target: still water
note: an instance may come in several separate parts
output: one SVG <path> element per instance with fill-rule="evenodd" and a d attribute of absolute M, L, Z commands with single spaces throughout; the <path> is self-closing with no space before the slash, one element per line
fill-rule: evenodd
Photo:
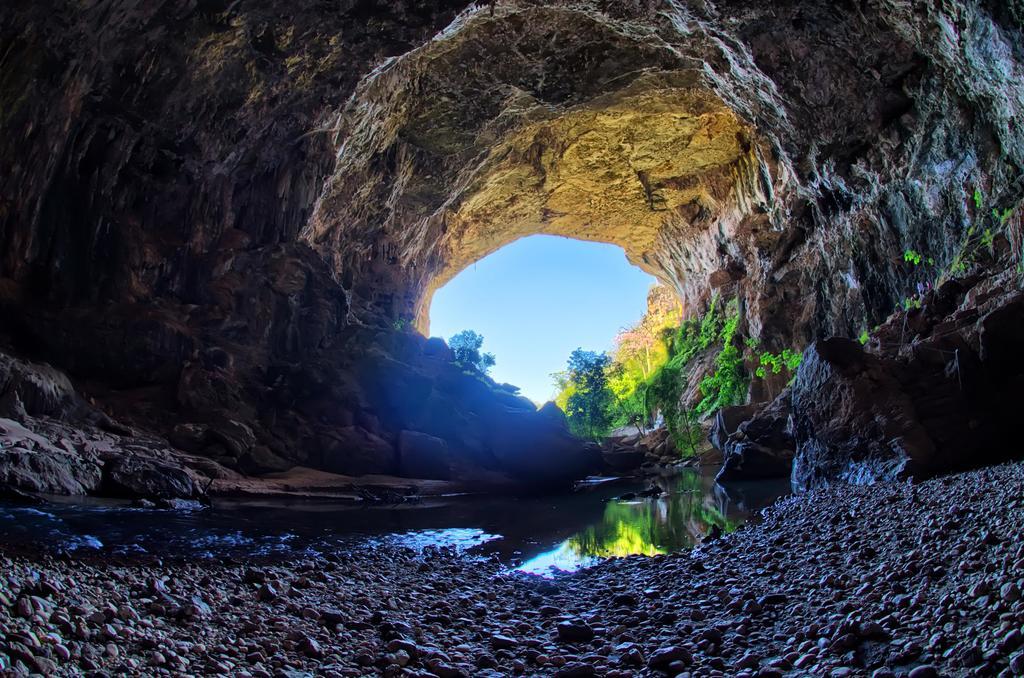
<path fill-rule="evenodd" d="M 218 502 L 211 508 L 189 512 L 142 509 L 102 502 L 83 504 L 57 503 L 39 507 L 0 506 L 0 552 L 5 544 L 33 544 L 56 550 L 179 557 L 239 558 L 352 551 L 388 544 L 420 549 L 429 546 L 448 546 L 482 557 L 496 557 L 519 570 L 539 574 L 576 570 L 604 559 L 637 554 L 654 555 L 690 548 L 714 527 L 728 532 L 789 491 L 788 482 L 762 482 L 722 487 L 714 484 L 712 476 L 693 470 L 648 481 L 620 480 L 584 483 L 573 493 L 530 497 L 470 496 L 436 498 L 395 506 L 358 507 L 321 502 Z M 654 485 L 664 493 L 658 497 L 630 496 Z"/>

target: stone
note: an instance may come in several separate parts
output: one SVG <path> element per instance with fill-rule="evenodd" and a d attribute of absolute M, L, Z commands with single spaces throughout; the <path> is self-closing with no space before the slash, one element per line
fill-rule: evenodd
<path fill-rule="evenodd" d="M 515 639 L 499 634 L 493 634 L 490 639 L 490 644 L 496 649 L 511 649 L 517 647 L 518 643 Z"/>
<path fill-rule="evenodd" d="M 254 445 L 238 459 L 238 468 L 248 474 L 257 475 L 287 471 L 296 465 L 292 462 L 287 460 L 273 452 L 270 448 L 264 445 Z"/>
<path fill-rule="evenodd" d="M 557 678 L 577 678 L 597 675 L 597 671 L 593 665 L 581 662 L 569 662 L 555 672 L 554 675 Z"/>
<path fill-rule="evenodd" d="M 726 415 L 722 415 L 723 423 L 711 433 L 722 445 L 723 459 L 721 468 L 716 478 L 719 483 L 738 481 L 790 477 L 795 446 L 789 427 L 790 405 L 787 392 L 785 392 L 765 407 L 750 406 L 740 409 L 734 409 Z M 727 426 L 735 425 L 735 431 L 723 441 L 721 439 Z M 742 421 L 735 423 L 741 416 L 748 417 Z M 731 421 L 723 422 L 727 416 Z"/>
<path fill-rule="evenodd" d="M 304 635 L 303 635 L 298 644 L 298 650 L 307 656 L 318 659 L 323 657 L 324 653 L 319 643 L 314 638 Z"/>
<path fill-rule="evenodd" d="M 792 388 L 792 402 L 797 453 L 793 463 L 793 481 L 800 488 L 811 488 L 820 483 L 835 480 L 859 483 L 900 479 L 928 468 L 936 453 L 935 443 L 916 416 L 913 399 L 904 389 L 899 379 L 900 368 L 895 364 L 866 353 L 857 342 L 835 338 L 815 343 L 806 351 Z"/>
<path fill-rule="evenodd" d="M 716 412 L 708 436 L 708 440 L 716 449 L 724 451 L 727 443 L 732 435 L 737 432 L 739 425 L 747 421 L 759 411 L 760 406 L 756 404 L 723 407 Z"/>
<path fill-rule="evenodd" d="M 274 586 L 268 583 L 261 585 L 257 592 L 257 599 L 263 602 L 274 602 L 278 597 L 278 593 Z"/>
<path fill-rule="evenodd" d="M 680 662 L 688 666 L 692 661 L 692 656 L 690 652 L 681 646 L 665 646 L 654 651 L 650 656 L 648 660 L 648 666 L 653 669 L 660 670 L 665 668 L 675 662 Z"/>
<path fill-rule="evenodd" d="M 951 283 L 926 296 L 922 310 L 915 317 L 918 335 L 913 350 L 901 353 L 885 348 L 865 352 L 857 342 L 836 338 L 816 342 L 806 351 L 790 391 L 797 448 L 792 477 L 795 486 L 805 489 L 833 481 L 863 483 L 912 477 L 924 478 L 999 460 L 1015 434 L 1008 428 L 1009 416 L 1003 405 L 1019 385 L 1015 379 L 1018 371 L 1007 351 L 996 347 L 1014 344 L 1022 335 L 1015 313 L 1024 306 L 1024 294 L 1016 291 L 988 295 L 983 313 L 971 315 L 968 323 L 954 320 L 963 314 L 949 300 L 970 295 L 974 290 L 969 281 L 958 287 Z M 898 346 L 905 322 L 899 314 L 878 330 L 887 347 Z M 985 337 L 992 349 L 976 348 Z M 972 283 L 978 288 L 992 283 L 988 281 Z"/>
<path fill-rule="evenodd" d="M 591 626 L 582 620 L 576 619 L 559 622 L 556 627 L 558 637 L 562 640 L 570 643 L 587 642 L 593 639 L 595 634 Z"/>
<path fill-rule="evenodd" d="M 200 494 L 191 474 L 181 467 L 140 457 L 125 457 L 116 461 L 104 470 L 104 486 L 114 496 L 154 499 L 191 499 Z"/>
<path fill-rule="evenodd" d="M 632 449 L 626 450 L 616 449 L 614 450 L 602 450 L 601 454 L 601 458 L 604 464 L 613 472 L 617 472 L 621 473 L 633 471 L 637 469 L 645 462 L 647 454 L 644 449 Z"/>

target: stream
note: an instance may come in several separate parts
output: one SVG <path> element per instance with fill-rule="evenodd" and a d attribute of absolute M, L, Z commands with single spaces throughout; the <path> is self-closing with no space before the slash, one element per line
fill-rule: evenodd
<path fill-rule="evenodd" d="M 788 481 L 739 484 L 725 488 L 714 483 L 712 471 L 685 470 L 674 475 L 645 480 L 627 479 L 586 481 L 573 493 L 521 497 L 481 495 L 425 498 L 419 502 L 392 506 L 357 506 L 317 501 L 216 501 L 213 507 L 192 512 L 135 508 L 111 501 L 57 502 L 38 507 L 0 505 L 0 544 L 42 547 L 54 551 L 91 551 L 114 554 L 210 558 L 272 557 L 347 551 L 385 545 L 404 546 L 419 550 L 429 546 L 451 547 L 482 557 L 494 557 L 521 571 L 543 575 L 586 567 L 607 558 L 668 553 L 691 548 L 710 528 L 731 531 L 789 491 Z M 658 497 L 643 497 L 638 494 L 655 485 L 665 493 Z"/>

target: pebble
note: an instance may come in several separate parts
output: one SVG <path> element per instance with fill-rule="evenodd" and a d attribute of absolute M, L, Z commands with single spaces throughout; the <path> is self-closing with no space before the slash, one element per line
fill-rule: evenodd
<path fill-rule="evenodd" d="M 591 626 L 584 621 L 578 619 L 562 621 L 556 625 L 557 633 L 560 639 L 566 642 L 572 643 L 589 641 L 594 638 L 594 632 Z"/>

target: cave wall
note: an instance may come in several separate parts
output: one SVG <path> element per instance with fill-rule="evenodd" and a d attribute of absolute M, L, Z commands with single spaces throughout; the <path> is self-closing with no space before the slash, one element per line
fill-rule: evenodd
<path fill-rule="evenodd" d="M 493 10 L 467 14 L 432 42 L 383 66 L 361 82 L 338 121 L 338 165 L 303 237 L 355 280 L 363 294 L 387 314 L 423 319 L 431 291 L 465 266 L 522 234 L 541 232 L 616 243 L 636 263 L 674 287 L 690 313 L 698 311 L 714 288 L 743 299 L 751 333 L 776 349 L 832 334 L 853 336 L 883 320 L 925 275 L 900 262 L 906 248 L 926 253 L 941 267 L 953 257 L 966 230 L 993 206 L 1013 206 L 1020 198 L 1021 135 L 1014 121 L 1021 107 L 1019 23 L 1014 12 L 980 4 L 894 3 L 671 3 L 505 2 Z M 621 120 L 623 107 L 643 115 L 662 108 L 686 120 L 703 119 L 695 136 L 678 119 L 660 124 L 649 115 Z M 636 142 L 674 134 L 685 140 L 682 148 Z M 971 204 L 975 187 L 986 195 L 982 210 Z M 385 266 L 367 265 L 376 250 L 384 252 Z M 606 129 L 578 122 L 589 116 L 605 121 Z M 601 163 L 573 162 L 582 153 Z M 589 191 L 588 181 L 606 189 Z"/>
<path fill-rule="evenodd" d="M 703 2 L 502 1 L 463 11 L 465 2 L 376 0 L 316 1 L 121 0 L 99 3 L 13 1 L 0 10 L 0 338 L 20 354 L 67 369 L 98 404 L 124 420 L 236 465 L 254 454 L 338 470 L 393 469 L 363 462 L 395 455 L 401 430 L 425 428 L 469 456 L 495 453 L 477 434 L 481 419 L 444 380 L 434 346 L 397 328 L 421 318 L 431 290 L 461 267 L 520 235 L 548 231 L 622 244 L 633 260 L 671 284 L 694 313 L 714 290 L 742 298 L 748 331 L 769 348 L 801 346 L 816 336 L 855 335 L 881 321 L 927 274 L 901 262 L 906 247 L 948 263 L 976 214 L 971 195 L 980 186 L 991 205 L 1015 205 L 1022 193 L 1022 6 L 1020 2 Z M 718 148 L 699 173 L 667 162 L 682 155 L 671 141 L 629 158 L 633 172 L 602 178 L 588 162 L 570 162 L 573 130 L 633 133 L 682 112 L 692 131 L 717 130 L 684 154 L 693 163 Z M 622 185 L 619 203 L 574 203 L 543 183 L 560 172 L 584 186 Z M 396 419 L 385 378 L 437 394 L 432 406 Z M 653 213 L 642 225 L 592 219 L 636 203 Z M 228 419 L 252 432 L 223 443 Z M 650 118 L 631 120 L 621 113 L 637 101 Z M 186 435 L 191 425 L 218 426 L 219 435 Z M 525 207 L 498 206 L 521 186 Z"/>

